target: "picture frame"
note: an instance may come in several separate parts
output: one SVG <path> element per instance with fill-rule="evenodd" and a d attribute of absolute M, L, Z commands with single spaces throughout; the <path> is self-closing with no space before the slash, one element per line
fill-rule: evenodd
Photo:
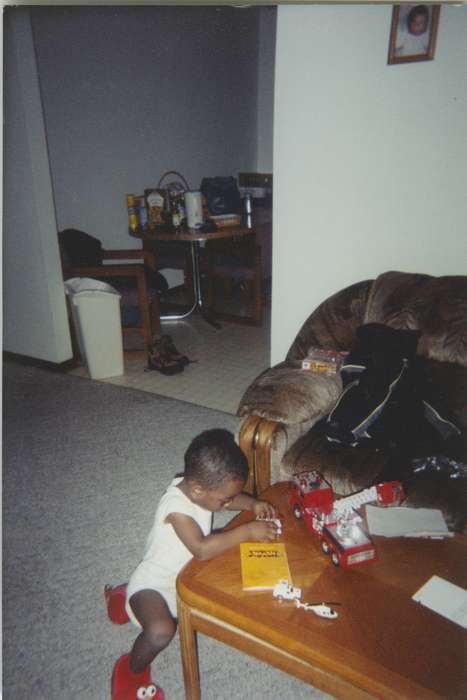
<path fill-rule="evenodd" d="M 388 59 L 388 65 L 433 60 L 434 56 L 440 13 L 440 5 L 418 4 L 408 4 L 404 5 L 395 5 L 393 9 L 389 44 Z"/>

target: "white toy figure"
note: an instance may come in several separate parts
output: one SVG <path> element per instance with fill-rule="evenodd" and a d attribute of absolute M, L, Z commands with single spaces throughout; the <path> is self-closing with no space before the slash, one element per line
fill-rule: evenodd
<path fill-rule="evenodd" d="M 327 605 L 325 603 L 317 604 L 301 603 L 300 600 L 296 599 L 295 602 L 297 608 L 301 608 L 305 610 L 314 612 L 317 616 L 328 619 L 334 619 L 338 617 L 337 612 Z"/>
<path fill-rule="evenodd" d="M 283 579 L 278 581 L 273 590 L 273 597 L 282 600 L 299 600 L 301 596 L 301 589 L 292 586 L 287 580 Z"/>
<path fill-rule="evenodd" d="M 276 526 L 276 531 L 277 535 L 281 535 L 282 533 L 282 520 L 279 518 L 265 518 L 261 516 L 257 516 L 256 519 L 259 520 L 263 520 L 274 523 Z"/>

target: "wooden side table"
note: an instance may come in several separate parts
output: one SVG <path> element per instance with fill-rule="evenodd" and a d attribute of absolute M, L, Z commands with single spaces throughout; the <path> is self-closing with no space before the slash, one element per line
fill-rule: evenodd
<path fill-rule="evenodd" d="M 189 242 L 191 249 L 192 270 L 194 294 L 194 301 L 192 306 L 185 312 L 178 314 L 161 315 L 161 321 L 171 321 L 186 318 L 196 311 L 200 313 L 206 321 L 216 328 L 221 328 L 206 305 L 203 297 L 201 285 L 200 260 L 200 245 L 207 241 L 228 238 L 250 236 L 255 236 L 254 230 L 239 226 L 232 226 L 218 229 L 212 232 L 202 232 L 196 229 L 183 229 L 179 231 L 149 230 L 138 229 L 130 235 L 140 238 L 144 243 L 157 241 L 176 242 Z"/>

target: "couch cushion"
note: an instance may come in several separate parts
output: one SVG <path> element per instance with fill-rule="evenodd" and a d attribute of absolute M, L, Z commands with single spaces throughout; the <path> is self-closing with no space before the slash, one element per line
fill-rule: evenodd
<path fill-rule="evenodd" d="M 467 367 L 467 276 L 455 276 L 433 277 L 428 275 L 390 271 L 379 276 L 372 285 L 363 323 L 379 322 L 400 329 L 421 330 L 421 335 L 418 345 L 418 353 L 426 357 L 443 362 L 458 363 Z"/>
<path fill-rule="evenodd" d="M 319 305 L 303 324 L 288 352 L 286 360 L 290 362 L 300 360 L 306 357 L 311 347 L 318 347 L 337 350 L 349 350 L 353 342 L 356 329 L 363 321 L 367 300 L 372 284 L 372 280 L 366 280 L 352 285 L 334 294 Z"/>
<path fill-rule="evenodd" d="M 296 441 L 284 456 L 281 467 L 284 478 L 290 478 L 293 473 L 311 469 L 319 471 L 332 487 L 336 495 L 345 496 L 366 488 L 377 480 L 379 475 L 382 474 L 388 459 L 380 452 L 371 447 L 348 448 L 344 447 L 333 447 L 322 433 L 312 429 Z"/>

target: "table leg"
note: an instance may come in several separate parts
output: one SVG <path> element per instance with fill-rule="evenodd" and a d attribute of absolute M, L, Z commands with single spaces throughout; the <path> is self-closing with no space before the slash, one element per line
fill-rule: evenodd
<path fill-rule="evenodd" d="M 195 240 L 192 244 L 193 273 L 195 289 L 195 296 L 199 310 L 205 321 L 217 329 L 221 329 L 222 328 L 221 324 L 217 321 L 205 306 L 204 303 L 201 286 L 201 277 L 199 261 L 199 242 Z"/>
<path fill-rule="evenodd" d="M 199 664 L 196 633 L 191 623 L 191 615 L 189 606 L 185 605 L 181 599 L 177 596 L 178 619 L 180 644 L 183 670 L 186 700 L 201 700 L 199 669 Z"/>
<path fill-rule="evenodd" d="M 191 315 L 199 306 L 199 294 L 198 289 L 200 288 L 199 277 L 199 265 L 195 261 L 195 257 L 197 260 L 197 254 L 194 248 L 194 242 L 191 243 L 192 265 L 192 271 L 194 295 L 194 301 L 192 307 L 185 312 L 178 314 L 165 314 L 160 316 L 161 322 L 166 321 L 172 321 L 184 319 Z"/>
<path fill-rule="evenodd" d="M 205 321 L 217 329 L 222 329 L 221 324 L 217 322 L 205 307 L 201 287 L 201 277 L 199 259 L 199 241 L 191 241 L 192 268 L 194 299 L 192 307 L 187 311 L 181 314 L 177 314 L 161 315 L 160 321 L 170 321 L 179 320 L 189 317 L 197 308 Z"/>

